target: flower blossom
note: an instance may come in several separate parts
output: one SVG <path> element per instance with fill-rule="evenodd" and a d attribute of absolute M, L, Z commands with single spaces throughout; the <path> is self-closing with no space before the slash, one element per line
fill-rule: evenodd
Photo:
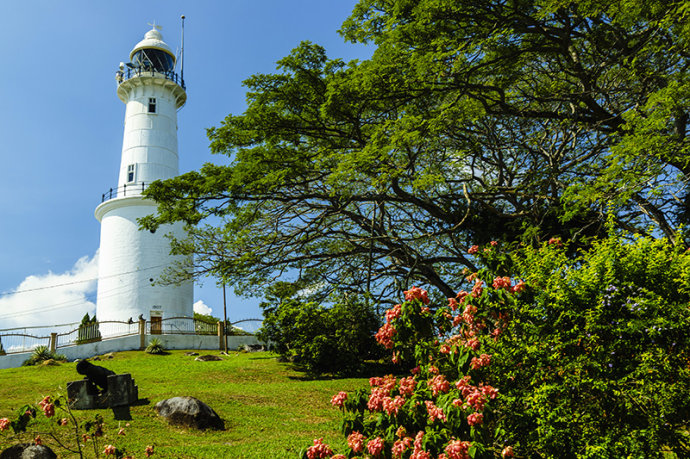
<path fill-rule="evenodd" d="M 447 454 L 447 459 L 470 459 L 469 452 L 470 443 L 466 441 L 453 440 L 446 446 L 445 451 Z"/>
<path fill-rule="evenodd" d="M 473 357 L 470 363 L 471 368 L 474 370 L 490 365 L 491 355 L 485 354 L 481 354 L 480 357 Z"/>
<path fill-rule="evenodd" d="M 517 294 L 522 292 L 525 290 L 527 286 L 524 282 L 525 281 L 520 280 L 519 282 L 512 287 L 511 291 L 512 293 Z"/>
<path fill-rule="evenodd" d="M 378 343 L 382 345 L 387 349 L 392 349 L 393 345 L 392 337 L 398 332 L 390 323 L 385 323 L 379 330 L 376 334 L 375 337 Z"/>
<path fill-rule="evenodd" d="M 150 445 L 145 448 L 145 456 L 148 457 L 152 456 L 154 453 L 154 447 Z"/>
<path fill-rule="evenodd" d="M 402 305 L 397 303 L 394 307 L 389 309 L 385 312 L 386 322 L 389 323 L 397 319 L 401 316 L 402 312 Z"/>
<path fill-rule="evenodd" d="M 397 416 L 399 409 L 403 406 L 405 402 L 404 398 L 400 396 L 393 397 L 395 398 L 388 397 L 384 397 L 383 402 L 383 410 L 390 416 Z"/>
<path fill-rule="evenodd" d="M 112 455 L 116 454 L 116 450 L 115 446 L 111 445 L 106 445 L 103 452 L 106 456 Z"/>
<path fill-rule="evenodd" d="M 508 446 L 503 449 L 501 454 L 502 458 L 509 458 L 514 457 L 514 453 L 513 448 L 512 446 Z"/>
<path fill-rule="evenodd" d="M 348 440 L 348 445 L 353 452 L 357 453 L 363 451 L 364 446 L 364 442 L 365 436 L 357 431 L 353 431 L 348 437 L 347 442 Z"/>
<path fill-rule="evenodd" d="M 0 419 L 0 431 L 7 430 L 11 423 L 8 418 L 4 418 Z"/>
<path fill-rule="evenodd" d="M 478 245 L 473 245 L 468 249 L 467 253 L 471 255 L 475 254 L 477 253 L 479 249 Z"/>
<path fill-rule="evenodd" d="M 308 459 L 317 459 L 326 458 L 332 455 L 333 453 L 329 446 L 323 443 L 323 438 L 315 439 L 313 446 L 309 447 L 306 452 Z"/>
<path fill-rule="evenodd" d="M 405 377 L 400 379 L 399 391 L 401 395 L 409 397 L 413 395 L 416 385 L 416 381 L 414 375 L 409 377 Z"/>
<path fill-rule="evenodd" d="M 40 436 L 41 435 L 37 435 L 34 439 L 34 443 L 39 446 L 42 445 L 42 440 Z"/>
<path fill-rule="evenodd" d="M 427 291 L 415 286 L 414 286 L 408 290 L 403 292 L 405 297 L 405 301 L 413 301 L 419 299 L 422 303 L 426 305 L 430 302 Z"/>
<path fill-rule="evenodd" d="M 510 277 L 506 276 L 501 277 L 499 276 L 494 279 L 492 286 L 496 289 L 503 289 L 510 290 L 511 286 L 511 281 Z"/>
<path fill-rule="evenodd" d="M 63 426 L 67 426 L 69 422 L 69 420 L 67 418 L 63 418 L 58 421 L 58 425 Z"/>
<path fill-rule="evenodd" d="M 337 407 L 342 408 L 345 400 L 347 400 L 348 396 L 347 392 L 343 391 L 340 391 L 331 398 L 331 403 L 332 405 Z"/>
<path fill-rule="evenodd" d="M 442 420 L 440 421 L 447 422 L 446 416 L 441 407 L 437 407 L 431 400 L 426 400 L 425 403 L 429 417 L 429 423 L 433 423 L 437 419 Z"/>
<path fill-rule="evenodd" d="M 467 422 L 469 426 L 481 425 L 483 422 L 483 414 L 478 412 L 474 412 L 476 413 L 472 413 L 467 416 Z"/>
<path fill-rule="evenodd" d="M 483 281 L 479 279 L 477 279 L 472 289 L 471 296 L 475 298 L 476 298 L 480 297 L 483 291 Z"/>
<path fill-rule="evenodd" d="M 374 457 L 378 457 L 383 451 L 384 446 L 384 442 L 381 437 L 377 437 L 371 440 L 367 444 L 367 449 L 370 454 Z"/>
<path fill-rule="evenodd" d="M 54 416 L 55 412 L 54 404 L 50 402 L 52 401 L 50 396 L 46 396 L 40 403 L 39 401 L 39 405 L 43 411 L 46 417 L 50 417 Z"/>
<path fill-rule="evenodd" d="M 433 396 L 437 396 L 440 393 L 447 393 L 450 389 L 450 383 L 446 379 L 444 375 L 441 374 L 436 376 L 428 382 L 428 386 L 432 389 Z"/>

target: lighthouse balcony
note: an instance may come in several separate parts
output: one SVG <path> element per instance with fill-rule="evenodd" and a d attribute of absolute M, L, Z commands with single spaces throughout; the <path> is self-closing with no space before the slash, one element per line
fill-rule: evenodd
<path fill-rule="evenodd" d="M 124 197 L 141 196 L 143 192 L 151 183 L 139 182 L 134 182 L 115 188 L 111 188 L 106 192 L 102 194 L 102 203 L 112 199 Z"/>
<path fill-rule="evenodd" d="M 151 67 L 140 66 L 136 67 L 129 67 L 117 72 L 116 78 L 117 76 L 118 85 L 133 78 L 144 77 L 153 77 L 166 79 L 178 85 L 184 89 L 186 89 L 184 81 L 179 75 L 172 70 L 164 71 Z"/>

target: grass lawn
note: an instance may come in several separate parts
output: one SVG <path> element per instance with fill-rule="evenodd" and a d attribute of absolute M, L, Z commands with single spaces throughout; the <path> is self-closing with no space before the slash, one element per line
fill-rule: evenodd
<path fill-rule="evenodd" d="M 198 362 L 181 351 L 172 351 L 167 355 L 150 355 L 140 351 L 116 353 L 114 359 L 95 362 L 118 373 L 130 373 L 139 387 L 139 395 L 146 403 L 131 407 L 131 421 L 116 421 L 111 410 L 73 411 L 79 420 L 89 420 L 99 412 L 105 420 L 104 437 L 99 440 L 99 455 L 103 450 L 103 445 L 112 444 L 137 458 L 144 457 L 143 451 L 148 444 L 155 447 L 155 457 L 176 458 L 294 458 L 316 438 L 323 437 L 326 442 L 342 451 L 347 442 L 339 432 L 340 412 L 330 405 L 330 397 L 340 390 L 352 391 L 369 385 L 366 378 L 314 380 L 278 361 L 272 353 L 233 353 L 216 362 Z M 65 363 L 58 366 L 39 366 L 0 370 L 0 417 L 14 418 L 18 408 L 28 403 L 36 404 L 46 395 L 65 394 L 67 381 L 82 379 L 75 369 L 76 363 Z M 225 431 L 198 431 L 169 426 L 167 422 L 157 416 L 153 408 L 158 401 L 172 397 L 185 395 L 197 397 L 212 407 L 225 422 Z M 39 412 L 39 425 L 32 424 L 28 433 L 20 438 L 24 441 L 32 441 L 35 432 L 55 432 L 72 447 L 76 448 L 73 430 L 71 436 L 67 427 L 58 427 Z M 0 451 L 19 441 L 10 431 L 0 432 Z M 52 447 L 59 457 L 79 457 L 59 449 L 48 435 L 41 434 L 44 444 Z M 117 435 L 119 427 L 123 427 L 129 422 L 125 436 Z M 86 457 L 95 456 L 91 444 Z M 64 413 L 57 408 L 56 418 L 64 417 Z"/>

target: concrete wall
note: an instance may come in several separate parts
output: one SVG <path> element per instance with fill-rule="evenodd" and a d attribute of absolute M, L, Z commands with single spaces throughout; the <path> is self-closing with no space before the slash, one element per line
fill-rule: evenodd
<path fill-rule="evenodd" d="M 65 355 L 70 361 L 87 358 L 106 353 L 140 349 L 140 335 L 130 336 L 108 339 L 102 341 L 78 345 L 74 345 L 58 348 L 57 353 Z M 146 335 L 146 345 L 152 338 L 158 338 L 166 349 L 175 350 L 189 349 L 194 350 L 219 350 L 220 337 L 211 335 Z M 20 367 L 31 355 L 31 351 L 26 353 L 8 354 L 0 357 L 0 369 Z M 245 345 L 263 344 L 254 336 L 228 336 L 228 350 L 235 350 Z"/>

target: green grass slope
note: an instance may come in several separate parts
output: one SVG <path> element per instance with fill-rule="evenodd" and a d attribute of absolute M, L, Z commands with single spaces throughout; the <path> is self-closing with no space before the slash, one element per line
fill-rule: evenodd
<path fill-rule="evenodd" d="M 78 420 L 89 420 L 99 412 L 105 420 L 104 437 L 99 440 L 99 455 L 103 450 L 103 445 L 112 444 L 135 457 L 142 457 L 147 444 L 155 447 L 155 457 L 168 458 L 294 458 L 318 436 L 341 450 L 346 441 L 339 432 L 339 411 L 330 405 L 330 397 L 340 390 L 352 391 L 369 385 L 366 379 L 330 379 L 312 380 L 275 359 L 274 354 L 266 353 L 232 354 L 217 362 L 198 362 L 181 351 L 173 351 L 166 355 L 154 355 L 133 351 L 117 353 L 113 359 L 95 363 L 119 373 L 130 373 L 139 387 L 139 398 L 146 402 L 130 408 L 131 421 L 115 421 L 112 410 L 73 411 Z M 39 366 L 0 370 L 0 417 L 13 418 L 20 407 L 28 403 L 36 404 L 46 395 L 66 394 L 66 382 L 81 379 L 76 372 L 75 363 L 67 363 L 57 366 Z M 225 422 L 226 431 L 198 431 L 169 426 L 166 421 L 156 415 L 153 407 L 158 401 L 175 396 L 195 396 L 212 407 Z M 60 457 L 79 457 L 61 450 L 46 433 L 52 431 L 72 447 L 76 447 L 74 435 L 67 427 L 58 427 L 39 412 L 38 423 L 20 438 L 15 438 L 11 431 L 0 432 L 0 450 L 20 441 L 31 441 L 38 432 L 45 444 L 53 448 Z M 95 457 L 94 449 L 89 443 L 86 457 Z M 125 435 L 118 435 L 118 427 L 125 427 Z M 57 409 L 56 418 L 64 417 L 64 413 Z"/>

